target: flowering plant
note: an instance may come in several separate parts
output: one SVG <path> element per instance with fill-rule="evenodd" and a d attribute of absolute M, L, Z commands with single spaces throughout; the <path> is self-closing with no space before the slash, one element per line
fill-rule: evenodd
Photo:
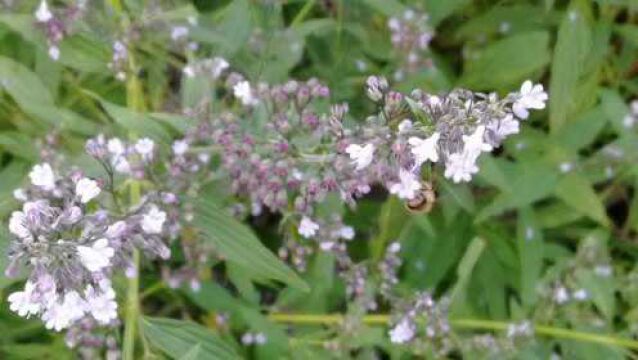
<path fill-rule="evenodd" d="M 5 250 L 0 325 L 9 329 L 0 344 L 0 356 L 11 358 L 224 358 L 486 357 L 620 358 L 637 349 L 635 249 L 637 202 L 635 45 L 632 8 L 617 4 L 593 5 L 579 1 L 551 5 L 509 4 L 394 1 L 284 1 L 178 2 L 0 0 L 0 85 L 4 93 L 0 108 L 6 123 L 0 131 L 2 216 L 7 220 L 0 244 Z"/>

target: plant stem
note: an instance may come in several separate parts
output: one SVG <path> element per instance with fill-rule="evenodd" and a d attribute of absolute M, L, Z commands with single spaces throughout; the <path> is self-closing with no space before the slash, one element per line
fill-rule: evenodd
<path fill-rule="evenodd" d="M 540 325 L 534 325 L 535 334 L 549 337 L 595 343 L 612 346 L 622 347 L 630 349 L 638 350 L 638 341 L 630 339 L 578 331 L 562 328 Z M 267 316 L 271 321 L 283 323 L 315 325 L 331 325 L 343 323 L 344 316 L 340 314 L 292 314 L 274 313 Z M 449 324 L 458 329 L 482 330 L 501 331 L 506 331 L 511 323 L 508 322 L 472 319 L 452 319 Z M 390 316 L 386 314 L 377 314 L 375 315 L 368 315 L 363 317 L 363 323 L 370 325 L 387 325 L 390 320 Z"/>
<path fill-rule="evenodd" d="M 138 324 L 139 310 L 139 253 L 137 249 L 133 249 L 133 260 L 136 270 L 136 274 L 128 280 L 127 298 L 126 307 L 125 327 L 122 356 L 123 360 L 134 360 L 135 348 L 136 329 Z"/>
<path fill-rule="evenodd" d="M 127 292 L 125 325 L 122 355 L 123 360 L 134 360 L 135 352 L 136 331 L 139 327 L 140 303 L 139 286 L 140 262 L 140 255 L 138 250 L 133 248 L 132 255 L 132 259 L 135 270 L 135 275 L 128 279 Z M 134 110 L 139 111 L 144 111 L 145 107 L 143 90 L 140 81 L 137 76 L 137 69 L 133 52 L 129 56 L 129 66 L 132 73 L 127 82 L 127 105 Z M 130 206 L 135 206 L 141 202 L 141 183 L 135 180 L 131 180 L 130 185 Z M 130 134 L 134 138 L 137 134 Z"/>
<path fill-rule="evenodd" d="M 127 291 L 126 308 L 125 327 L 122 356 L 123 354 L 123 360 L 133 360 L 135 352 L 136 327 L 138 327 L 139 307 L 139 287 L 140 257 L 138 249 L 133 249 L 133 263 L 136 272 L 134 276 L 128 279 Z M 139 203 L 141 197 L 140 192 L 140 183 L 136 181 L 132 181 L 130 187 L 130 202 L 132 206 Z"/>
<path fill-rule="evenodd" d="M 307 15 L 314 6 L 316 2 L 316 0 L 308 0 L 297 14 L 291 23 L 291 27 L 297 26 L 297 25 L 301 24 L 306 17 Z"/>

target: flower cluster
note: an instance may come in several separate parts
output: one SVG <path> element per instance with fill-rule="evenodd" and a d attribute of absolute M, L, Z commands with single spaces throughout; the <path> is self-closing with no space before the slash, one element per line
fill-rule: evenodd
<path fill-rule="evenodd" d="M 9 253 L 10 263 L 6 270 L 7 276 L 18 276 L 24 268 L 28 273 L 28 279 L 23 290 L 12 293 L 8 298 L 11 310 L 24 317 L 39 316 L 49 329 L 62 330 L 87 317 L 101 325 L 111 324 L 117 317 L 117 305 L 114 291 L 111 285 L 111 277 L 115 269 L 124 269 L 128 277 L 138 276 L 133 260 L 133 252 L 137 249 L 144 251 L 149 257 L 170 258 L 170 251 L 164 241 L 169 225 L 166 212 L 160 209 L 163 204 L 151 194 L 145 196 L 139 204 L 134 204 L 125 211 L 116 206 L 114 195 L 110 201 L 103 193 L 107 192 L 114 193 L 112 165 L 121 157 L 132 156 L 133 150 L 121 152 L 117 146 L 107 146 L 117 143 L 113 138 L 107 142 L 101 137 L 87 142 L 87 150 L 106 167 L 108 177 L 104 179 L 92 179 L 74 168 L 66 174 L 53 168 L 49 163 L 35 165 L 29 175 L 30 186 L 15 191 L 15 198 L 22 202 L 22 210 L 13 212 L 9 222 L 9 229 L 12 236 Z M 151 152 L 143 138 L 132 147 L 139 162 L 148 161 Z M 137 162 L 131 161 L 125 170 L 134 173 L 139 170 Z"/>
<path fill-rule="evenodd" d="M 448 300 L 443 298 L 437 304 L 430 293 L 425 292 L 423 293 L 417 293 L 412 301 L 403 306 L 401 310 L 397 312 L 395 321 L 393 326 L 389 332 L 390 341 L 397 344 L 409 344 L 417 348 L 422 349 L 428 348 L 441 356 L 446 354 L 454 347 L 448 335 L 451 330 L 447 315 L 448 311 Z"/>
<path fill-rule="evenodd" d="M 428 55 L 429 47 L 430 43 L 434 36 L 434 30 L 428 25 L 429 17 L 427 13 L 418 12 L 412 9 L 408 9 L 400 16 L 391 17 L 388 21 L 388 27 L 391 33 L 391 42 L 399 58 L 399 67 L 394 74 L 394 79 L 398 81 L 404 80 L 406 76 L 414 73 L 422 69 L 432 67 L 433 65 L 432 60 Z"/>
<path fill-rule="evenodd" d="M 478 171 L 477 160 L 482 153 L 492 151 L 508 136 L 519 132 L 519 121 L 529 117 L 528 109 L 544 109 L 547 96 L 541 85 L 534 85 L 527 80 L 518 92 L 514 92 L 501 99 L 495 94 L 481 94 L 459 89 L 444 95 L 431 95 L 417 89 L 408 96 L 389 90 L 385 78 L 370 77 L 367 82 L 367 95 L 383 107 L 382 113 L 368 119 L 366 126 L 353 137 L 351 143 L 345 150 L 348 154 L 356 171 L 367 172 L 369 177 L 384 185 L 390 193 L 408 201 L 420 200 L 425 196 L 421 176 L 425 164 L 429 170 L 436 163 L 444 164 L 444 176 L 455 182 L 468 182 Z"/>
<path fill-rule="evenodd" d="M 42 0 L 34 13 L 35 20 L 43 30 L 47 40 L 49 57 L 54 60 L 58 60 L 60 56 L 60 51 L 59 44 L 69 33 L 71 24 L 75 21 L 82 17 L 86 10 L 86 1 L 78 1 L 74 4 L 70 5 L 60 14 L 54 14 L 50 9 L 46 0 Z"/>

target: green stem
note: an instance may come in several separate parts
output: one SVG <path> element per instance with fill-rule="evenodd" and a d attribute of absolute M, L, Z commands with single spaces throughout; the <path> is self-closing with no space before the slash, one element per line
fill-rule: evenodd
<path fill-rule="evenodd" d="M 291 24 L 291 27 L 297 26 L 297 25 L 301 24 L 315 4 L 317 0 L 308 0 L 297 14 L 293 20 Z"/>
<path fill-rule="evenodd" d="M 139 328 L 140 304 L 139 284 L 140 264 L 140 255 L 138 249 L 133 249 L 132 256 L 133 265 L 135 268 L 135 275 L 128 280 L 127 290 L 125 326 L 122 354 L 123 360 L 134 360 L 135 356 L 135 351 L 136 333 Z M 144 95 L 140 80 L 137 76 L 137 68 L 135 61 L 134 54 L 130 52 L 129 59 L 129 66 L 132 71 L 127 82 L 127 105 L 132 109 L 138 111 L 145 111 Z M 141 182 L 134 180 L 130 180 L 130 205 L 135 206 L 141 202 Z M 130 134 L 134 138 L 137 134 Z"/>
<path fill-rule="evenodd" d="M 123 360 L 134 360 L 135 350 L 136 328 L 138 327 L 139 307 L 139 253 L 137 249 L 133 249 L 133 262 L 136 269 L 136 274 L 128 280 L 127 298 L 126 307 L 125 328 L 122 354 Z"/>
<path fill-rule="evenodd" d="M 542 325 L 534 325 L 535 334 L 538 335 L 556 338 L 595 343 L 606 345 L 638 350 L 638 341 L 630 339 L 577 331 L 568 329 Z M 282 323 L 316 325 L 333 325 L 342 323 L 344 319 L 343 315 L 339 314 L 328 314 L 324 315 L 316 314 L 291 314 L 273 313 L 267 317 L 272 321 Z M 461 329 L 501 331 L 506 331 L 511 323 L 507 322 L 471 319 L 453 319 L 449 322 L 454 328 Z M 390 316 L 385 314 L 377 314 L 375 315 L 368 315 L 363 317 L 363 323 L 370 325 L 387 325 L 390 320 Z"/>

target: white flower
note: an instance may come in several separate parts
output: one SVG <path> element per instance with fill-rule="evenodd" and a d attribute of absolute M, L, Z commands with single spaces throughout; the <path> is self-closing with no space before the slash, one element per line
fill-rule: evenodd
<path fill-rule="evenodd" d="M 320 242 L 319 246 L 322 251 L 328 251 L 332 249 L 335 244 L 335 242 L 331 241 L 322 241 L 324 242 Z"/>
<path fill-rule="evenodd" d="M 42 316 L 42 319 L 45 323 L 46 328 L 59 331 L 68 327 L 84 316 L 86 305 L 84 301 L 76 291 L 69 291 L 64 296 L 63 301 L 55 301 L 48 307 Z"/>
<path fill-rule="evenodd" d="M 51 59 L 55 61 L 59 60 L 60 55 L 60 51 L 59 47 L 53 45 L 51 46 L 50 46 L 48 50 L 48 54 Z"/>
<path fill-rule="evenodd" d="M 575 300 L 580 301 L 586 301 L 589 296 L 588 291 L 584 289 L 580 289 L 573 292 L 572 296 Z"/>
<path fill-rule="evenodd" d="M 594 269 L 594 273 L 599 276 L 602 277 L 609 277 L 613 274 L 613 269 L 608 265 L 596 265 Z"/>
<path fill-rule="evenodd" d="M 30 281 L 27 281 L 23 291 L 18 291 L 14 292 L 8 296 L 8 300 L 10 304 L 10 310 L 17 313 L 20 316 L 28 318 L 31 315 L 37 314 L 40 310 L 41 306 L 40 302 L 34 301 L 32 300 L 33 296 L 33 292 L 36 287 L 34 283 Z"/>
<path fill-rule="evenodd" d="M 182 155 L 186 153 L 189 147 L 189 145 L 187 141 L 183 140 L 176 140 L 172 145 L 172 149 L 174 154 L 178 156 Z"/>
<path fill-rule="evenodd" d="M 82 263 L 89 271 L 94 272 L 110 265 L 110 260 L 114 255 L 114 249 L 110 247 L 106 238 L 102 238 L 94 242 L 92 246 L 78 246 L 77 249 L 78 254 Z"/>
<path fill-rule="evenodd" d="M 529 115 L 528 109 L 545 109 L 545 103 L 548 98 L 548 94 L 544 91 L 542 83 L 534 85 L 529 79 L 522 84 L 519 95 L 512 107 L 514 114 L 521 119 L 526 119 Z"/>
<path fill-rule="evenodd" d="M 259 345 L 263 345 L 267 342 L 267 338 L 266 335 L 260 332 L 261 333 L 256 333 L 254 336 L 254 340 L 255 344 Z"/>
<path fill-rule="evenodd" d="M 189 35 L 189 31 L 188 27 L 182 26 L 173 26 L 171 30 L 171 38 L 173 41 L 177 41 Z"/>
<path fill-rule="evenodd" d="M 124 157 L 117 157 L 113 162 L 114 169 L 119 173 L 126 174 L 130 173 L 131 172 L 131 168 L 130 164 L 126 158 Z"/>
<path fill-rule="evenodd" d="M 9 222 L 9 229 L 11 233 L 22 239 L 26 239 L 32 237 L 31 233 L 26 225 L 26 216 L 24 212 L 20 211 L 14 211 L 11 215 Z"/>
<path fill-rule="evenodd" d="M 561 286 L 555 289 L 553 297 L 555 302 L 558 304 L 563 304 L 570 300 L 569 294 L 565 288 Z"/>
<path fill-rule="evenodd" d="M 488 152 L 492 150 L 492 146 L 484 141 L 485 126 L 479 125 L 471 135 L 464 135 L 462 136 L 464 143 L 464 152 L 478 156 L 482 152 Z"/>
<path fill-rule="evenodd" d="M 367 167 L 372 161 L 375 148 L 373 144 L 369 143 L 362 146 L 356 144 L 352 144 L 348 146 L 345 150 L 348 154 L 356 168 L 356 170 L 361 170 Z"/>
<path fill-rule="evenodd" d="M 571 171 L 572 170 L 574 166 L 571 162 L 566 161 L 559 164 L 559 170 L 563 173 L 567 173 Z"/>
<path fill-rule="evenodd" d="M 114 239 L 118 238 L 122 236 L 126 230 L 126 222 L 121 220 L 120 220 L 107 227 L 105 234 L 106 238 Z"/>
<path fill-rule="evenodd" d="M 398 253 L 401 249 L 401 244 L 398 242 L 392 242 L 388 248 L 388 250 L 392 253 Z"/>
<path fill-rule="evenodd" d="M 107 149 L 112 155 L 116 156 L 120 156 L 124 154 L 125 150 L 125 148 L 123 142 L 118 138 L 111 138 L 107 143 Z"/>
<path fill-rule="evenodd" d="M 350 226 L 344 226 L 340 228 L 338 232 L 339 237 L 340 237 L 347 240 L 351 240 L 354 238 L 355 234 L 355 233 L 354 229 Z"/>
<path fill-rule="evenodd" d="M 51 167 L 48 163 L 44 163 L 35 165 L 29 174 L 32 184 L 41 188 L 47 191 L 53 190 L 55 187 L 55 176 Z"/>
<path fill-rule="evenodd" d="M 464 181 L 466 182 L 471 180 L 471 175 L 479 172 L 475 162 L 477 158 L 476 154 L 471 154 L 464 152 L 461 153 L 455 153 L 450 155 L 447 160 L 444 175 L 446 178 L 451 179 L 456 183 Z"/>
<path fill-rule="evenodd" d="M 100 283 L 100 291 L 95 290 L 92 286 L 88 286 L 85 292 L 86 304 L 86 310 L 98 323 L 106 325 L 117 318 L 117 303 L 115 300 L 115 293 L 108 280 L 105 280 Z"/>
<path fill-rule="evenodd" d="M 623 126 L 628 129 L 632 128 L 634 125 L 636 121 L 636 117 L 630 114 L 627 114 L 623 119 Z"/>
<path fill-rule="evenodd" d="M 234 96 L 238 98 L 244 106 L 249 106 L 257 104 L 258 99 L 254 97 L 252 90 L 248 81 L 242 81 L 233 86 L 233 90 Z"/>
<path fill-rule="evenodd" d="M 407 119 L 406 119 L 399 123 L 398 128 L 399 133 L 404 133 L 412 129 L 413 128 L 413 124 L 411 120 Z"/>
<path fill-rule="evenodd" d="M 13 195 L 16 200 L 23 201 L 23 202 L 28 200 L 28 197 L 24 189 L 20 188 L 13 190 Z"/>
<path fill-rule="evenodd" d="M 488 124 L 486 128 L 490 130 L 496 137 L 498 142 L 510 135 L 519 133 L 520 130 L 519 123 L 511 114 L 507 114 L 504 118 L 500 119 L 494 119 Z"/>
<path fill-rule="evenodd" d="M 195 75 L 195 71 L 193 67 L 194 66 L 188 65 L 182 69 L 182 72 L 189 78 L 193 78 Z"/>
<path fill-rule="evenodd" d="M 38 22 L 45 23 L 49 21 L 53 18 L 53 16 L 48 7 L 46 0 L 42 0 L 34 15 L 37 21 Z"/>
<path fill-rule="evenodd" d="M 412 147 L 411 151 L 415 158 L 416 165 L 417 167 L 421 165 L 428 160 L 432 162 L 437 162 L 439 158 L 437 150 L 437 145 L 440 135 L 437 131 L 435 133 L 426 139 L 422 139 L 417 137 L 412 137 L 408 139 L 408 142 Z"/>
<path fill-rule="evenodd" d="M 399 174 L 399 182 L 391 185 L 389 189 L 390 193 L 396 195 L 400 198 L 409 200 L 414 198 L 419 190 L 421 189 L 421 184 L 419 180 L 415 174 L 410 171 L 404 169 L 400 169 Z"/>
<path fill-rule="evenodd" d="M 75 191 L 76 195 L 80 197 L 80 201 L 83 203 L 87 203 L 94 198 L 99 195 L 101 191 L 99 186 L 97 182 L 88 178 L 81 178 L 76 184 Z"/>
<path fill-rule="evenodd" d="M 143 217 L 141 222 L 141 226 L 144 232 L 148 234 L 158 234 L 162 232 L 163 225 L 166 220 L 167 216 L 165 212 L 161 211 L 157 206 L 153 205 L 147 213 Z"/>
<path fill-rule="evenodd" d="M 148 160 L 152 158 L 154 147 L 155 146 L 154 141 L 148 138 L 141 138 L 136 142 L 135 147 L 136 152 L 141 155 L 143 159 Z"/>
<path fill-rule="evenodd" d="M 310 237 L 314 236 L 319 228 L 319 225 L 311 220 L 311 219 L 305 216 L 304 216 L 301 221 L 299 225 L 298 230 L 299 234 L 306 238 L 310 238 Z"/>
<path fill-rule="evenodd" d="M 403 319 L 392 329 L 390 330 L 389 334 L 391 342 L 399 344 L 405 343 L 409 341 L 414 337 L 415 333 L 415 328 L 413 324 L 407 319 Z"/>
<path fill-rule="evenodd" d="M 229 67 L 229 63 L 223 58 L 219 57 L 215 57 L 212 61 L 212 65 L 210 69 L 213 79 L 216 79 Z"/>

